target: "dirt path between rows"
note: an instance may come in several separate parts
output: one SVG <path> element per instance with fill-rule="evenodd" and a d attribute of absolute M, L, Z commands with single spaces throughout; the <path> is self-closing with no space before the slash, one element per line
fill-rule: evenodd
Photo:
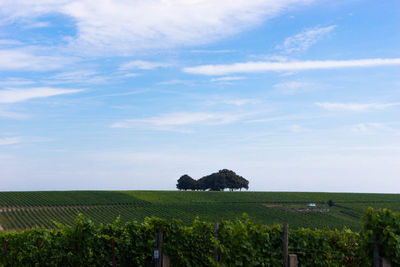
<path fill-rule="evenodd" d="M 304 209 L 281 209 L 281 211 L 294 212 L 316 212 L 325 213 L 330 211 L 330 209 L 312 209 L 306 208 Z"/>

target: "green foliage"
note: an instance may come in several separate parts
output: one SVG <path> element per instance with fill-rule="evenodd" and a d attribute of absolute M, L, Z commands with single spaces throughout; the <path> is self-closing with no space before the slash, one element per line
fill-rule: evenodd
<path fill-rule="evenodd" d="M 359 234 L 355 233 L 348 229 L 341 230 L 343 231 L 326 229 L 322 230 L 321 229 L 313 230 L 301 228 L 291 232 L 289 236 L 289 251 L 298 255 L 298 259 L 302 266 L 363 266 L 359 264 L 361 259 L 358 253 L 359 243 Z"/>
<path fill-rule="evenodd" d="M 248 189 L 249 181 L 232 171 L 227 169 L 223 169 L 216 173 L 211 174 L 203 177 L 198 180 L 195 180 L 186 174 L 182 176 L 178 179 L 177 188 L 181 190 L 205 190 L 209 189 L 211 191 L 220 191 L 229 188 L 231 191 L 235 189 L 239 189 L 243 188 Z"/>
<path fill-rule="evenodd" d="M 177 182 L 177 189 L 182 190 L 189 190 L 187 189 L 193 190 L 197 189 L 197 181 L 192 178 L 189 176 L 185 174 L 180 177 Z"/>
<path fill-rule="evenodd" d="M 167 220 L 153 217 L 145 219 L 143 223 L 131 222 L 121 226 L 119 218 L 111 224 L 102 224 L 97 226 L 89 219 L 79 213 L 71 226 L 55 223 L 60 228 L 56 230 L 47 230 L 36 228 L 19 232 L 0 232 L 0 237 L 3 247 L 0 251 L 0 266 L 112 266 L 112 240 L 114 240 L 116 261 L 121 266 L 152 266 L 156 231 L 163 229 L 164 235 L 163 250 L 170 258 L 172 266 L 282 266 L 282 225 L 269 226 L 253 223 L 247 214 L 234 221 L 224 220 L 220 223 L 216 238 L 213 223 L 201 221 L 197 218 L 188 226 L 179 220 Z M 372 253 L 372 232 L 377 234 L 381 255 L 392 261 L 393 266 L 399 266 L 400 214 L 394 213 L 386 209 L 376 211 L 371 208 L 367 210 L 363 218 L 365 224 L 360 234 L 347 229 L 340 230 L 320 229 L 314 230 L 303 228 L 289 230 L 289 253 L 297 253 L 300 266 L 354 266 L 370 266 Z M 221 257 L 219 262 L 214 261 L 214 249 L 219 252 Z M 7 244 L 7 250 L 3 249 L 5 240 Z"/>
<path fill-rule="evenodd" d="M 381 209 L 376 211 L 372 208 L 368 208 L 363 217 L 364 225 L 362 229 L 361 235 L 363 239 L 363 252 L 371 256 L 373 248 L 372 237 L 373 233 L 375 233 L 379 248 L 379 254 L 384 257 L 390 260 L 394 266 L 400 266 L 400 213 L 395 213 L 388 209 Z"/>
<path fill-rule="evenodd" d="M 196 218 L 191 226 L 184 226 L 181 221 L 175 220 L 169 223 L 164 223 L 163 231 L 165 231 L 164 240 L 164 252 L 169 255 L 173 266 L 210 266 L 212 263 L 212 258 L 214 246 L 213 245 L 213 224 L 206 222 L 202 222 L 197 219 Z"/>
<path fill-rule="evenodd" d="M 0 238 L 2 241 L 6 240 L 7 244 L 7 251 L 3 250 L 0 256 L 0 266 L 112 266 L 112 245 L 111 240 L 114 239 L 117 262 L 122 266 L 150 266 L 152 262 L 152 257 L 154 242 L 154 228 L 153 224 L 145 222 L 141 224 L 134 222 L 129 223 L 124 226 L 119 225 L 118 220 L 112 224 L 102 225 L 96 227 L 92 221 L 79 213 L 72 226 L 66 226 L 61 224 L 57 224 L 61 229 L 55 230 L 32 229 L 21 232 L 2 232 Z M 40 249 L 38 244 L 40 238 Z"/>
<path fill-rule="evenodd" d="M 282 265 L 281 235 L 282 231 L 279 226 L 275 226 L 271 227 L 263 225 L 258 225 L 254 224 L 245 216 L 243 220 L 229 221 L 223 221 L 220 226 L 218 233 L 219 238 L 216 242 L 218 248 L 221 254 L 222 262 L 228 266 L 277 266 Z"/>

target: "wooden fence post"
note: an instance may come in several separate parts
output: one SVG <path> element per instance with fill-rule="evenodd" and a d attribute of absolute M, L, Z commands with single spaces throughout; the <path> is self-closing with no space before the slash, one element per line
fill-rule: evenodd
<path fill-rule="evenodd" d="M 117 266 L 116 261 L 115 246 L 115 242 L 114 238 L 111 239 L 112 251 L 112 266 L 115 267 Z"/>
<path fill-rule="evenodd" d="M 391 267 L 391 262 L 385 258 L 382 258 L 381 261 L 381 266 L 384 267 Z"/>
<path fill-rule="evenodd" d="M 217 247 L 214 247 L 214 260 L 217 262 L 221 261 L 220 260 L 220 256 L 219 251 Z M 218 241 L 218 234 L 219 224 L 217 221 L 214 225 L 214 236 Z"/>
<path fill-rule="evenodd" d="M 289 266 L 290 267 L 298 267 L 298 259 L 296 254 L 289 254 L 288 258 L 289 264 L 288 262 Z"/>
<path fill-rule="evenodd" d="M 162 265 L 164 267 L 170 267 L 170 259 L 168 255 L 164 253 L 163 252 Z"/>
<path fill-rule="evenodd" d="M 283 256 L 283 267 L 289 267 L 288 260 L 288 223 L 284 223 L 283 226 L 282 242 L 282 246 L 283 252 L 282 250 Z"/>
<path fill-rule="evenodd" d="M 373 233 L 373 267 L 380 267 L 380 263 L 379 248 L 378 244 L 377 237 L 376 233 Z"/>
<path fill-rule="evenodd" d="M 162 258 L 163 260 L 162 252 L 163 234 L 163 230 L 161 226 L 160 228 L 156 234 L 156 238 L 155 247 L 154 253 L 155 267 L 162 267 Z"/>

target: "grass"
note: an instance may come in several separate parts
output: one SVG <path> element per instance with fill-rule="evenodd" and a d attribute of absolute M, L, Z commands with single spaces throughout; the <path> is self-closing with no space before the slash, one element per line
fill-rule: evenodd
<path fill-rule="evenodd" d="M 359 231 L 362 223 L 359 219 L 368 206 L 376 208 L 389 208 L 395 211 L 400 211 L 400 195 L 394 194 L 366 194 L 332 193 L 271 192 L 224 192 L 160 191 L 45 191 L 41 192 L 0 192 L 0 225 L 6 230 L 21 230 L 36 226 L 48 228 L 57 227 L 52 221 L 71 224 L 78 213 L 83 213 L 97 223 L 112 223 L 119 215 L 122 223 L 132 220 L 143 221 L 145 217 L 153 216 L 171 219 L 180 219 L 189 225 L 195 217 L 209 221 L 233 220 L 241 217 L 243 213 L 247 213 L 252 220 L 258 223 L 269 224 L 288 222 L 292 228 L 304 227 L 315 228 L 341 228 L 346 227 Z M 293 209 L 306 209 L 309 202 L 317 203 L 316 209 L 325 209 L 329 208 L 329 212 L 301 212 L 287 211 Z M 327 204 L 329 200 L 333 200 L 334 206 L 330 208 Z"/>

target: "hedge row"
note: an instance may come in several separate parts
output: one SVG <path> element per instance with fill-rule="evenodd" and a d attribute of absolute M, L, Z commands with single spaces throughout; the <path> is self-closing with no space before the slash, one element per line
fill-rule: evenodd
<path fill-rule="evenodd" d="M 246 216 L 236 221 L 224 221 L 219 224 L 218 239 L 214 237 L 214 223 L 196 220 L 189 226 L 185 226 L 181 221 L 175 220 L 170 221 L 157 218 L 147 218 L 143 223 L 131 222 L 121 226 L 118 221 L 112 224 L 97 226 L 90 220 L 79 213 L 72 227 L 59 224 L 57 230 L 32 229 L 21 232 L 0 232 L 1 247 L 0 252 L 0 266 L 112 266 L 113 256 L 112 240 L 114 241 L 117 266 L 150 266 L 154 264 L 153 257 L 156 231 L 162 226 L 164 237 L 163 250 L 169 255 L 172 266 L 214 266 L 218 265 L 231 266 L 282 266 L 282 225 L 270 226 L 253 224 Z M 301 228 L 289 231 L 289 253 L 297 253 L 300 266 L 371 266 L 372 245 L 371 240 L 373 232 L 377 233 L 382 255 L 391 260 L 394 266 L 400 266 L 400 216 L 387 210 L 375 211 L 369 208 L 364 217 L 365 224 L 362 232 L 356 233 L 347 229 L 339 230 L 313 230 Z M 221 256 L 221 263 L 214 262 L 214 248 L 217 248 Z"/>

